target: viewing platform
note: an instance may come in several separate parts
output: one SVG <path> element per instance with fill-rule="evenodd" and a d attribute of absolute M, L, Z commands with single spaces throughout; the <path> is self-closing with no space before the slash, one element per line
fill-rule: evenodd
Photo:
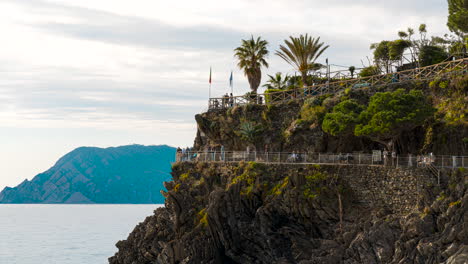
<path fill-rule="evenodd" d="M 350 88 L 360 88 L 367 87 L 371 88 L 389 84 L 417 80 L 432 80 L 436 78 L 454 74 L 468 74 L 468 58 L 463 59 L 455 60 L 419 68 L 391 73 L 360 78 L 345 79 L 339 80 L 333 80 L 332 82 L 288 90 L 259 94 L 250 94 L 239 96 L 211 98 L 209 100 L 208 110 L 213 110 L 230 108 L 236 106 L 252 104 L 277 104 L 299 99 L 305 99 L 310 97 L 331 94 Z"/>

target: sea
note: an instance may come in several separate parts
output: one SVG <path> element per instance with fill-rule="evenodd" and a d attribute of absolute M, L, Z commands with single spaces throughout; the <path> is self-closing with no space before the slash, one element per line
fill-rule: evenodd
<path fill-rule="evenodd" d="M 128 235 L 138 223 L 142 222 L 147 216 L 152 215 L 154 210 L 164 205 L 31 205 L 9 205 L 1 204 L 0 209 L 0 264 L 95 264 L 108 263 L 108 258 L 114 255 L 118 249 L 114 246 L 117 241 L 126 239 Z"/>

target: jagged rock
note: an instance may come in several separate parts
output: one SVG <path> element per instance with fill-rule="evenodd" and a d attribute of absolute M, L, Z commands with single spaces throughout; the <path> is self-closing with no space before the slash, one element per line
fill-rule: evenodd
<path fill-rule="evenodd" d="M 385 204 L 387 196 L 371 196 L 379 206 L 358 203 L 359 185 L 349 184 L 349 180 L 358 177 L 367 179 L 366 173 L 392 180 L 385 168 L 366 170 L 362 168 L 338 168 L 331 166 L 302 166 L 298 171 L 298 166 L 243 164 L 179 164 L 173 170 L 173 183 L 166 184 L 168 194 L 165 208 L 161 208 L 136 227 L 127 240 L 116 243 L 119 250 L 116 255 L 109 259 L 111 264 L 183 263 L 347 263 L 465 263 L 467 252 L 468 195 L 467 191 L 468 173 L 460 171 L 445 171 L 452 184 L 441 187 L 445 198 L 436 200 L 436 196 L 429 197 L 421 194 L 419 199 L 429 199 L 423 203 L 434 205 L 418 212 L 418 203 L 411 199 L 402 199 L 409 204 L 398 204 L 402 210 L 390 204 Z M 308 197 L 306 188 L 311 182 L 304 177 L 318 172 L 328 176 L 314 182 L 314 198 Z M 343 204 L 341 221 L 336 192 L 339 185 L 349 190 L 341 195 Z M 414 191 L 400 191 L 400 197 L 413 197 Z M 385 193 L 392 193 L 393 184 L 383 185 L 377 188 L 386 188 Z M 405 171 L 405 177 L 411 177 L 411 172 Z M 178 176 L 188 172 L 182 179 Z"/>

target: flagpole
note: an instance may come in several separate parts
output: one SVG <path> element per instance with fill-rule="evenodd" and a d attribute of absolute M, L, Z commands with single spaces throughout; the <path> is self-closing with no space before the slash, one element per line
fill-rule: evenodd
<path fill-rule="evenodd" d="M 212 77 L 212 69 L 210 66 L 209 84 L 209 102 L 211 98 L 211 91 Z"/>

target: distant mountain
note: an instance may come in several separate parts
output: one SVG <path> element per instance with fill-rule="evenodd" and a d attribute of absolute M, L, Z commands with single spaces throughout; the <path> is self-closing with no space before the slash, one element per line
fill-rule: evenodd
<path fill-rule="evenodd" d="M 82 147 L 76 149 L 62 157 L 54 166 L 45 172 L 37 175 L 30 181 L 26 180 L 14 188 L 6 187 L 0 194 L 0 203 L 139 203 L 164 203 L 164 197 L 159 193 L 163 188 L 163 182 L 170 179 L 171 164 L 174 160 L 176 149 L 168 146 L 152 146 L 131 145 L 125 146 L 108 148 Z"/>

